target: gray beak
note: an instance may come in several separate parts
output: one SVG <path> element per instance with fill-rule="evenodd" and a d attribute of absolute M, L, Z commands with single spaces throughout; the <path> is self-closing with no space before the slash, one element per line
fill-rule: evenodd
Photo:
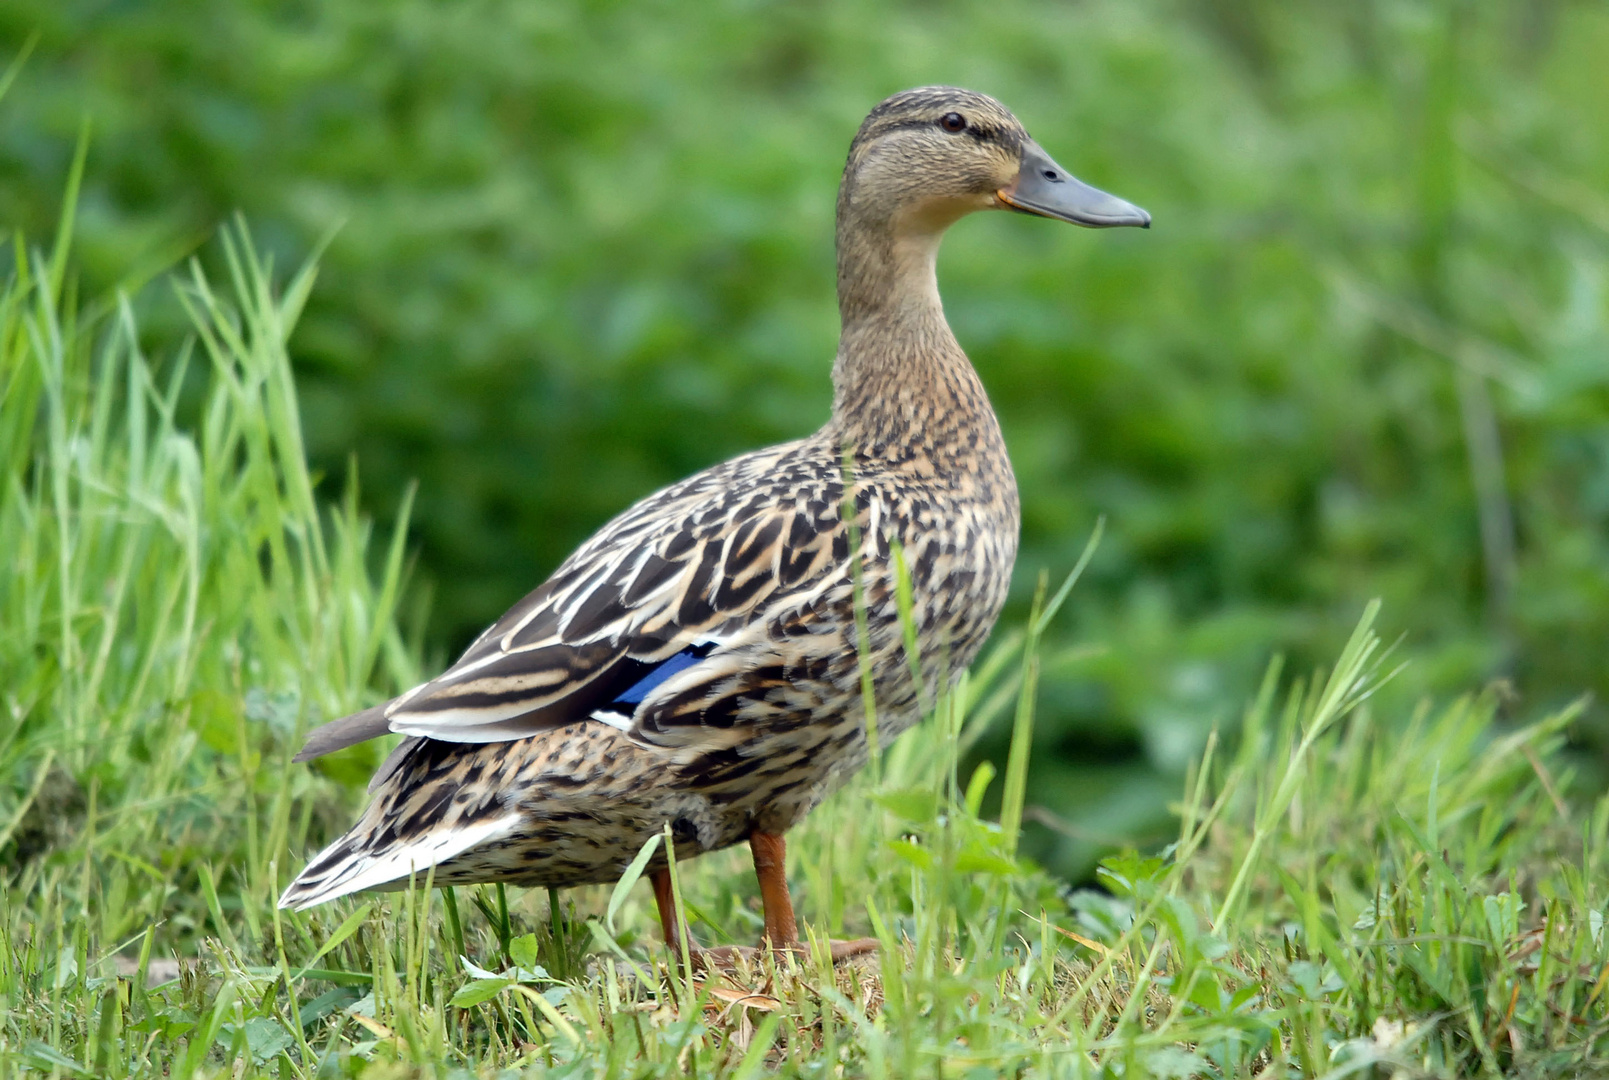
<path fill-rule="evenodd" d="M 1057 164 L 1036 143 L 1029 141 L 1023 147 L 1019 177 L 1012 185 L 998 191 L 996 195 L 1001 204 L 1015 210 L 1095 228 L 1130 226 L 1149 228 L 1151 217 L 1146 211 L 1126 201 L 1081 182 Z"/>

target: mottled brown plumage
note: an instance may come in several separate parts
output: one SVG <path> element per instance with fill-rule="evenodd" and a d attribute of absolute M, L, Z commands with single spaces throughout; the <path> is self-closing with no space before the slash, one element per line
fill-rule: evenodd
<path fill-rule="evenodd" d="M 395 887 L 433 865 L 438 885 L 490 881 L 559 886 L 615 880 L 648 838 L 670 824 L 681 856 L 718 849 L 753 836 L 772 936 L 791 937 L 793 922 L 779 868 L 780 836 L 868 758 L 859 661 L 869 659 L 882 737 L 899 735 L 976 655 L 1002 607 L 1017 546 L 1019 499 L 1000 429 L 981 383 L 944 320 L 933 265 L 945 228 L 970 211 L 1001 206 L 1095 225 L 1148 223 L 1142 212 L 1061 174 L 1004 107 L 986 96 L 940 86 L 901 93 L 873 109 L 852 143 L 837 206 L 838 288 L 843 328 L 835 364 L 833 415 L 814 436 L 723 462 L 639 502 L 607 525 L 473 644 L 448 672 L 390 702 L 313 731 L 299 761 L 394 730 L 408 736 L 374 777 L 372 802 L 354 829 L 313 859 L 280 901 L 297 908 L 362 889 Z M 896 605 L 895 547 L 908 565 L 921 681 L 914 679 Z M 856 639 L 856 577 L 865 603 L 866 641 Z"/>

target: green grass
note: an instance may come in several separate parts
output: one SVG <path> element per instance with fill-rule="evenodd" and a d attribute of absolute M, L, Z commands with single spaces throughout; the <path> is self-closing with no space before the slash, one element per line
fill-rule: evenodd
<path fill-rule="evenodd" d="M 95 132 L 74 249 L 86 296 L 134 287 L 193 251 L 221 282 L 215 223 L 243 211 L 262 249 L 294 266 L 339 224 L 296 332 L 296 371 L 312 468 L 338 480 L 357 454 L 365 511 L 389 537 L 410 489 L 408 618 L 429 606 L 421 653 L 445 661 L 624 505 L 736 453 L 808 435 L 827 417 L 839 324 L 833 285 L 833 199 L 850 137 L 874 103 L 905 87 L 945 81 L 997 95 L 1074 174 L 1146 207 L 1156 227 L 1095 233 L 1019 216 L 975 215 L 951 230 L 938 263 L 945 310 L 997 408 L 1021 489 L 1024 531 L 1006 626 L 1022 624 L 1041 568 L 1059 579 L 1103 515 L 1107 537 L 1046 639 L 1022 851 L 1068 879 L 1088 880 L 1113 842 L 1153 846 L 1171 830 L 1164 807 L 1213 728 L 1237 716 L 1274 652 L 1300 671 L 1330 663 L 1371 597 L 1412 641 L 1415 662 L 1377 700 L 1394 715 L 1502 677 L 1533 717 L 1591 691 L 1594 703 L 1569 734 L 1586 780 L 1609 777 L 1609 123 L 1609 4 L 1587 0 L 681 0 L 402 0 L 2 0 L 0 68 L 27 50 L 0 112 L 0 227 L 48 237 L 80 124 Z M 185 332 L 186 314 L 157 287 L 139 307 L 142 340 L 158 356 Z M 999 724 L 976 752 L 1005 762 L 1010 724 Z"/>
<path fill-rule="evenodd" d="M 176 356 L 144 357 L 131 302 L 81 303 L 70 272 L 71 189 L 59 237 L 47 253 L 16 246 L 16 271 L 0 293 L 0 546 L 9 564 L 0 581 L 0 1073 L 108 1076 L 494 1075 L 506 1066 L 562 1076 L 1575 1076 L 1609 1069 L 1609 973 L 1602 927 L 1609 870 L 1609 800 L 1574 799 L 1561 747 L 1573 709 L 1518 728 L 1498 724 L 1496 691 L 1396 716 L 1371 710 L 1370 695 L 1386 675 L 1370 607 L 1331 671 L 1285 679 L 1276 663 L 1230 738 L 1212 737 L 1174 805 L 1178 839 L 1161 852 L 1107 858 L 1100 890 L 1069 891 L 1016 855 L 1034 725 L 1041 638 L 1066 590 L 1038 603 L 923 725 L 791 834 L 789 874 L 811 934 L 875 933 L 882 955 L 857 967 L 787 962 L 709 982 L 668 966 L 644 887 L 575 889 L 552 912 L 547 893 L 489 890 L 353 898 L 304 913 L 276 912 L 275 895 L 313 846 L 349 822 L 375 750 L 363 747 L 314 770 L 288 760 L 306 727 L 410 682 L 419 666 L 395 615 L 405 567 L 403 535 L 376 541 L 362 519 L 354 480 L 339 503 L 324 502 L 306 465 L 286 342 L 315 282 L 309 265 L 280 282 L 241 228 L 220 241 L 229 280 L 216 287 L 197 271 L 176 279 L 194 335 Z M 745 851 L 676 864 L 680 895 L 704 940 L 755 940 L 760 923 Z M 1005 771 L 959 764 L 991 725 L 1011 732 Z M 1002 805 L 999 823 L 981 815 L 987 797 Z"/>

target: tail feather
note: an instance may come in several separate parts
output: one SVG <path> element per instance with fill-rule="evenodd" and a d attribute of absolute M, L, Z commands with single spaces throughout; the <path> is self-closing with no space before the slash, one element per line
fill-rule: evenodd
<path fill-rule="evenodd" d="M 384 712 L 391 702 L 387 702 L 322 725 L 307 734 L 303 747 L 292 759 L 296 762 L 304 762 L 389 733 L 391 728 Z"/>
<path fill-rule="evenodd" d="M 502 838 L 513 832 L 520 818 L 516 812 L 504 815 L 432 830 L 413 837 L 375 845 L 375 834 L 361 834 L 362 824 L 315 856 L 284 892 L 277 903 L 280 908 L 299 910 L 359 891 L 403 888 L 411 876 L 422 877 L 427 871 L 479 845 Z"/>

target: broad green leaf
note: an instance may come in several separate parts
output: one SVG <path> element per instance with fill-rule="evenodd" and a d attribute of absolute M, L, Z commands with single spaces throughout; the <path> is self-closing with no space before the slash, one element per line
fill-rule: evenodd
<path fill-rule="evenodd" d="M 58 1069 L 80 1076 L 91 1076 L 92 1072 L 57 1049 L 44 1042 L 35 1040 L 28 1043 L 24 1049 L 24 1059 L 37 1069 L 46 1072 Z"/>
<path fill-rule="evenodd" d="M 514 984 L 513 980 L 505 978 L 496 977 L 487 979 L 478 979 L 466 984 L 457 991 L 448 1003 L 456 1008 L 468 1008 L 484 1003 Z"/>
<path fill-rule="evenodd" d="M 537 967 L 538 951 L 537 942 L 534 934 L 525 934 L 511 940 L 509 946 L 509 955 L 515 965 L 520 968 L 533 969 Z"/>
<path fill-rule="evenodd" d="M 465 970 L 472 978 L 481 979 L 497 979 L 504 978 L 504 975 L 479 967 L 465 957 L 460 957 L 461 963 Z"/>
<path fill-rule="evenodd" d="M 1134 894 L 1140 886 L 1153 880 L 1162 872 L 1164 861 L 1159 858 L 1144 858 L 1131 849 L 1103 859 L 1097 869 L 1097 875 L 1117 888 L 1121 893 Z"/>
<path fill-rule="evenodd" d="M 920 788 L 881 792 L 875 796 L 877 802 L 901 819 L 914 824 L 930 824 L 936 819 L 938 812 L 938 796 L 933 790 Z"/>
<path fill-rule="evenodd" d="M 931 852 L 917 844 L 907 840 L 900 839 L 888 841 L 886 847 L 910 863 L 924 870 L 931 869 L 935 863 Z"/>

